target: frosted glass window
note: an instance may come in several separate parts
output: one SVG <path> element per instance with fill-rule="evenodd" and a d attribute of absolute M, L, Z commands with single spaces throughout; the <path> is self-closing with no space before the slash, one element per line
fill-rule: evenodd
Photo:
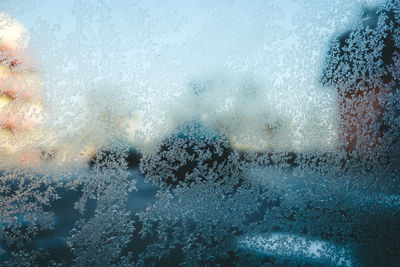
<path fill-rule="evenodd" d="M 335 1 L 297 0 L 202 0 L 188 1 L 166 0 L 114 0 L 27 1 L 1 0 L 0 5 L 0 266 L 231 266 L 394 266 L 400 263 L 400 137 L 400 0 L 340 0 Z"/>

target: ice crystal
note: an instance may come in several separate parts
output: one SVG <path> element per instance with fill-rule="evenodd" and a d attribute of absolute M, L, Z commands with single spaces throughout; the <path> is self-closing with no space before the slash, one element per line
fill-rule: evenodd
<path fill-rule="evenodd" d="M 0 5 L 0 266 L 44 266 L 261 266 L 265 265 L 394 266 L 400 262 L 399 246 L 400 242 L 399 134 L 400 120 L 400 1 L 305 1 L 299 0 L 243 1 L 113 1 L 109 0 L 56 2 L 42 1 L 3 1 Z"/>

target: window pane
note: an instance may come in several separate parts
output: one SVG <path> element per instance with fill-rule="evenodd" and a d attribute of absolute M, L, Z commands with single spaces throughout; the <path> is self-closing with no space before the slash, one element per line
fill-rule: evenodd
<path fill-rule="evenodd" d="M 341 1 L 262 0 L 180 1 L 173 0 L 21 1 L 6 0 L 0 3 L 0 261 L 1 265 L 157 266 L 196 265 L 251 266 L 272 265 L 358 265 L 387 266 L 400 262 L 399 164 L 400 4 L 399 0 Z"/>

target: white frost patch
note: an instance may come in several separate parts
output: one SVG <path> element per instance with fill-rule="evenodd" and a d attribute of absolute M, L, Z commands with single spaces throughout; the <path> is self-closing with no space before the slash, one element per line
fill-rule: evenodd
<path fill-rule="evenodd" d="M 351 251 L 346 247 L 321 240 L 313 239 L 303 236 L 286 233 L 273 233 L 271 234 L 250 234 L 242 236 L 237 240 L 237 245 L 240 250 L 263 256 L 279 257 L 281 258 L 298 260 L 301 259 L 307 262 L 328 263 L 336 265 L 352 266 Z"/>

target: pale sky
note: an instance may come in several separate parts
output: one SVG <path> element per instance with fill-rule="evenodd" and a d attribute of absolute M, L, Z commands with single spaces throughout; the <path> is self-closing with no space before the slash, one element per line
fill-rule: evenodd
<path fill-rule="evenodd" d="M 18 20 L 29 30 L 40 32 L 43 27 L 58 25 L 59 30 L 45 37 L 64 48 L 55 52 L 44 51 L 45 70 L 48 78 L 48 91 L 53 90 L 54 102 L 63 101 L 69 95 L 58 97 L 59 92 L 69 92 L 73 95 L 84 90 L 91 90 L 106 83 L 113 90 L 128 90 L 132 106 L 156 114 L 159 109 L 170 109 L 171 105 L 179 106 L 171 117 L 194 112 L 188 105 L 194 104 L 186 96 L 190 82 L 201 80 L 212 80 L 222 77 L 234 88 L 250 79 L 261 87 L 260 103 L 251 106 L 248 114 L 263 113 L 261 106 L 270 108 L 282 116 L 290 117 L 300 125 L 307 127 L 310 117 L 317 118 L 322 114 L 334 118 L 334 92 L 324 88 L 318 83 L 329 44 L 333 37 L 350 28 L 352 23 L 358 20 L 361 9 L 379 1 L 324 1 L 314 0 L 306 1 L 306 6 L 297 5 L 288 0 L 254 1 L 234 0 L 216 1 L 206 0 L 190 1 L 166 0 L 120 1 L 105 1 L 109 5 L 103 6 L 98 1 L 42 0 L 37 2 L 36 7 L 16 16 Z M 223 106 L 227 99 L 236 98 L 234 90 L 224 88 L 210 96 L 215 102 L 199 109 L 212 110 L 212 106 Z M 85 18 L 85 24 L 77 24 L 77 17 Z M 63 65 L 66 71 L 59 71 L 58 65 Z M 95 7 L 81 7 L 93 3 Z M 76 29 L 82 30 L 80 34 L 74 34 Z"/>

